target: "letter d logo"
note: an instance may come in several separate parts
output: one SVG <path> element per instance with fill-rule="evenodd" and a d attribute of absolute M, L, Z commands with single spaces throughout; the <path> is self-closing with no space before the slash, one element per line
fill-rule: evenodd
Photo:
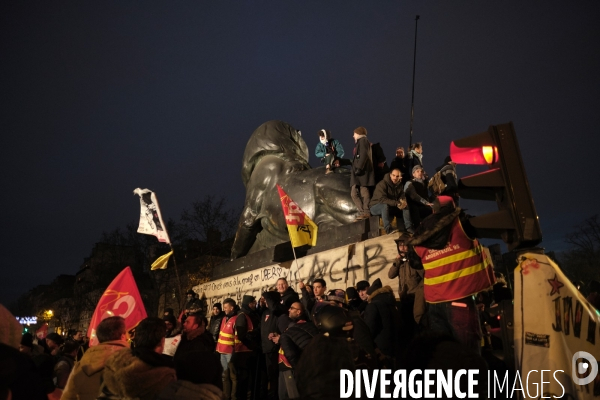
<path fill-rule="evenodd" d="M 597 361 L 591 354 L 584 351 L 579 351 L 574 354 L 572 358 L 572 378 L 575 384 L 580 385 L 586 385 L 592 382 L 596 377 L 598 373 L 598 365 Z M 591 369 L 588 376 L 584 378 L 577 377 L 584 374 L 590 367 Z M 586 361 L 577 364 L 577 360 L 582 358 Z"/>

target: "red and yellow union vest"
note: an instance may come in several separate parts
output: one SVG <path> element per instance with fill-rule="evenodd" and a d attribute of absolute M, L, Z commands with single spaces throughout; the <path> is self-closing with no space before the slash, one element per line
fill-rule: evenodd
<path fill-rule="evenodd" d="M 456 218 L 453 223 L 448 245 L 443 249 L 438 250 L 430 249 L 420 246 L 415 246 L 415 250 L 421 259 L 424 269 L 424 297 L 427 302 L 434 303 L 457 300 L 475 294 L 492 286 L 495 281 L 492 266 L 479 242 L 471 239 L 466 235 L 458 218 Z"/>
<path fill-rule="evenodd" d="M 216 348 L 217 353 L 230 354 L 234 352 L 250 352 L 251 350 L 244 345 L 238 338 L 237 330 L 235 328 L 235 323 L 239 315 L 236 315 L 228 319 L 224 317 L 221 323 L 220 331 Z M 244 314 L 248 328 L 248 332 L 253 331 L 253 326 L 252 322 L 248 316 Z"/>

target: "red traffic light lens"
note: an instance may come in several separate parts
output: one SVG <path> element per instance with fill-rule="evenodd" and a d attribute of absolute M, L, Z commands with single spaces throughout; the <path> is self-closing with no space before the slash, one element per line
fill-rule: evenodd
<path fill-rule="evenodd" d="M 450 154 L 452 161 L 458 164 L 479 165 L 490 165 L 498 161 L 498 150 L 496 146 L 465 147 L 457 147 L 452 141 L 450 148 Z"/>

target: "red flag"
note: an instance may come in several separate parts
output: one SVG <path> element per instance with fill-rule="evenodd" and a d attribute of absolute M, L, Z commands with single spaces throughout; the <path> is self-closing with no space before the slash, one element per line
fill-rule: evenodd
<path fill-rule="evenodd" d="M 89 345 L 93 346 L 99 343 L 96 334 L 96 328 L 103 319 L 113 316 L 122 316 L 125 320 L 126 328 L 128 331 L 137 325 L 143 319 L 148 317 L 132 273 L 130 267 L 126 267 L 111 283 L 100 299 L 91 320 L 88 332 L 90 339 Z"/>
<path fill-rule="evenodd" d="M 281 202 L 283 211 L 291 242 L 292 247 L 298 247 L 306 245 L 316 246 L 318 227 L 286 193 L 277 183 L 277 187 Z"/>
<path fill-rule="evenodd" d="M 48 330 L 48 323 L 44 323 L 36 332 L 35 334 L 36 336 L 39 340 L 43 339 L 47 336 Z"/>

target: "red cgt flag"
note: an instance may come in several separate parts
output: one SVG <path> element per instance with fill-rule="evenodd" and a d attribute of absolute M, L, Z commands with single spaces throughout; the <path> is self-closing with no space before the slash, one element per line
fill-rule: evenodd
<path fill-rule="evenodd" d="M 143 319 L 148 317 L 132 273 L 130 267 L 126 267 L 110 284 L 100 299 L 91 320 L 88 332 L 90 339 L 89 345 L 93 346 L 99 343 L 96 334 L 96 328 L 103 319 L 113 316 L 122 316 L 125 320 L 126 328 L 128 331 L 139 323 Z"/>
<path fill-rule="evenodd" d="M 281 202 L 283 211 L 291 242 L 292 247 L 299 247 L 305 245 L 316 246 L 318 227 L 286 193 L 277 183 L 277 187 Z"/>

